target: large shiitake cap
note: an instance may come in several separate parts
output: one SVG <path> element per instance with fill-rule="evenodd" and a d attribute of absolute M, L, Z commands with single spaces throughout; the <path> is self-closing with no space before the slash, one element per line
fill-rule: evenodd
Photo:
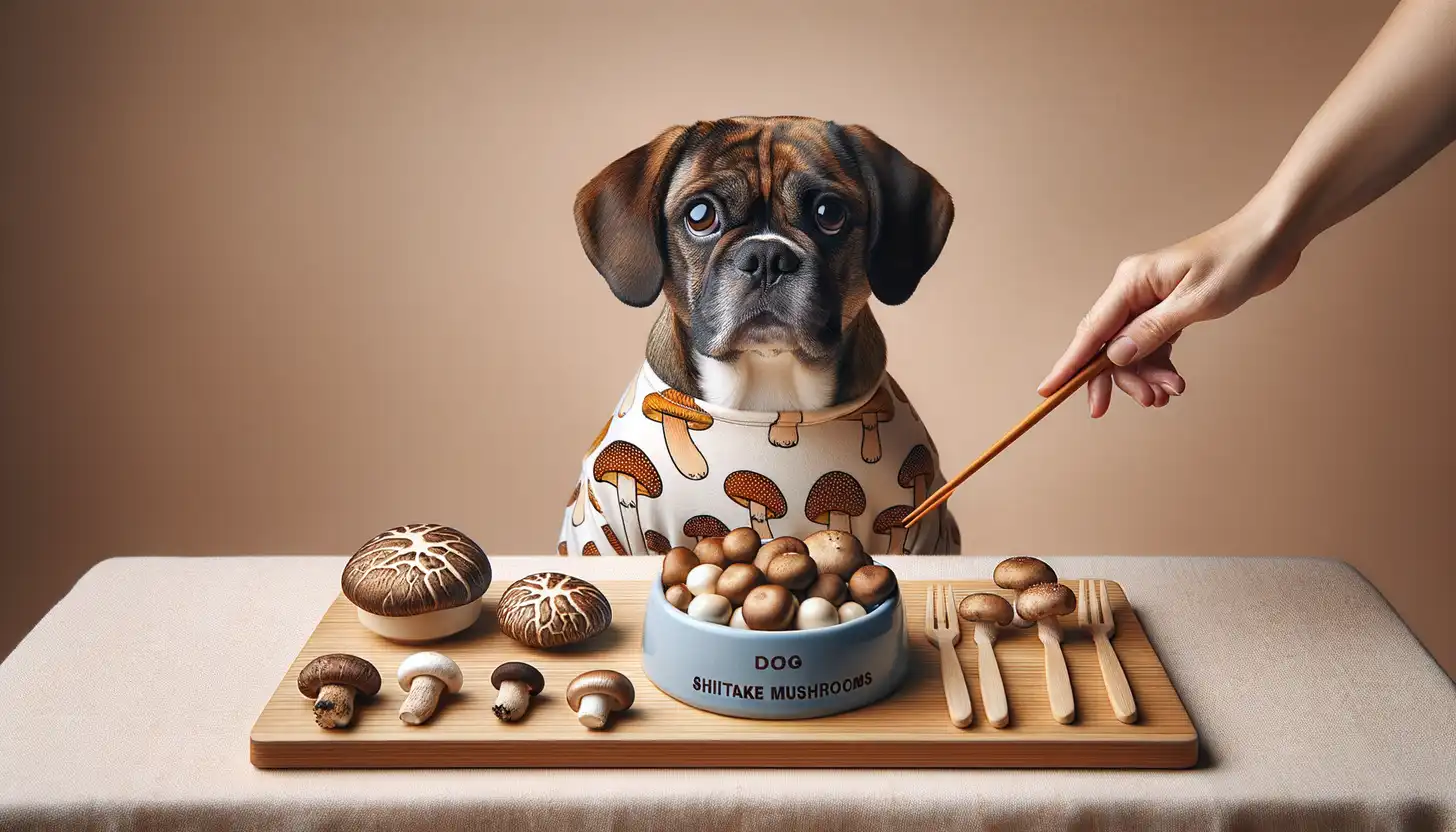
<path fill-rule="evenodd" d="M 721 545 L 725 558 L 731 563 L 752 563 L 761 547 L 761 539 L 759 533 L 750 527 L 741 527 L 731 531 L 722 538 Z"/>
<path fill-rule="evenodd" d="M 1034 557 L 1018 556 L 1005 559 L 996 566 L 993 575 L 994 582 L 1003 589 L 1022 590 L 1034 585 L 1046 583 L 1055 584 L 1058 579 L 1056 573 L 1048 564 Z"/>
<path fill-rule="evenodd" d="M 847 582 L 856 570 L 871 563 L 859 541 L 852 533 L 834 529 L 826 529 L 811 534 L 803 541 L 811 558 L 816 562 L 820 573 L 828 572 L 836 574 Z"/>
<path fill-rule="evenodd" d="M 529 575 L 513 583 L 502 595 L 496 608 L 501 632 L 520 643 L 530 647 L 547 649 L 580 642 L 595 636 L 607 629 L 612 619 L 611 606 L 604 594 L 588 581 L 560 573 L 546 572 Z"/>
<path fill-rule="evenodd" d="M 692 550 L 685 547 L 674 547 L 664 556 L 662 582 L 664 587 L 685 583 L 687 575 L 692 569 L 701 563 Z"/>
<path fill-rule="evenodd" d="M 1069 614 L 1075 611 L 1077 602 L 1076 597 L 1070 588 L 1058 583 L 1041 583 L 1023 589 L 1018 596 L 1015 608 L 1021 617 L 1029 621 L 1035 621 Z"/>
<path fill-rule="evenodd" d="M 994 623 L 1000 626 L 1009 625 L 1014 617 L 1013 606 L 1004 598 L 996 593 L 980 592 L 970 594 L 961 599 L 958 605 L 958 614 L 961 619 L 972 622 Z"/>
<path fill-rule="evenodd" d="M 373 696 L 379 692 L 382 680 L 377 668 L 365 659 L 350 654 L 336 653 L 316 657 L 300 671 L 297 681 L 298 688 L 303 695 L 310 698 L 318 697 L 322 688 L 329 685 L 347 686 L 366 696 Z"/>
<path fill-rule="evenodd" d="M 488 557 L 477 544 L 461 532 L 441 524 L 413 524 L 392 529 L 376 536 L 358 550 L 345 567 L 341 581 L 343 593 L 356 607 L 376 616 L 393 617 L 415 616 L 464 606 L 478 600 L 490 587 L 492 572 Z"/>
<path fill-rule="evenodd" d="M 803 541 L 791 536 L 781 536 L 762 544 L 755 557 L 754 564 L 762 571 L 766 571 L 768 564 L 778 555 L 793 552 L 808 554 L 808 550 Z"/>

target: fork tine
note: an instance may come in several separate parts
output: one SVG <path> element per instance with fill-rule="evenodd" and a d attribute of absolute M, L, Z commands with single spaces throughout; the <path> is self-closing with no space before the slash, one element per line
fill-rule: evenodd
<path fill-rule="evenodd" d="M 1079 626 L 1084 627 L 1089 626 L 1090 614 L 1088 608 L 1088 599 L 1087 594 L 1086 579 L 1079 579 L 1077 583 L 1077 617 Z"/>
<path fill-rule="evenodd" d="M 947 594 L 947 600 L 944 615 L 945 624 L 948 630 L 951 628 L 957 616 L 957 603 L 954 589 L 952 584 L 948 584 L 944 586 Z"/>
<path fill-rule="evenodd" d="M 1098 593 L 1100 597 L 1100 609 L 1103 619 L 1103 623 L 1107 624 L 1110 628 L 1115 628 L 1113 613 L 1108 594 L 1106 581 L 1101 579 L 1098 583 Z"/>
<path fill-rule="evenodd" d="M 925 616 L 925 628 L 928 634 L 935 629 L 934 608 L 934 586 L 932 585 L 927 587 L 926 593 Z"/>

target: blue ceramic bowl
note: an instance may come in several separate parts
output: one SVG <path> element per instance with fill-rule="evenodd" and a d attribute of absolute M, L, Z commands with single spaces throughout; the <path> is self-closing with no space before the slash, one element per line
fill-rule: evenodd
<path fill-rule="evenodd" d="M 646 675 L 662 692 L 694 708 L 725 715 L 761 719 L 800 719 L 826 716 L 863 707 L 892 694 L 903 681 L 909 665 L 909 645 L 899 590 L 864 616 L 847 623 L 806 631 L 751 631 L 698 621 L 673 607 L 666 601 L 660 580 L 653 580 L 644 620 L 642 666 Z"/>

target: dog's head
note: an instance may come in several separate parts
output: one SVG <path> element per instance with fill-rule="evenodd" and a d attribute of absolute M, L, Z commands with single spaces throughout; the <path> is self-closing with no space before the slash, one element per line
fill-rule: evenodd
<path fill-rule="evenodd" d="M 805 118 L 731 118 L 672 128 L 611 164 L 580 190 L 575 203 L 576 224 L 587 255 L 621 302 L 646 307 L 663 293 L 695 352 L 712 358 L 727 359 L 743 351 L 790 351 L 802 361 L 827 365 L 837 354 L 844 325 L 860 314 L 871 294 L 891 306 L 906 301 L 940 254 L 953 219 L 952 199 L 935 178 L 866 128 Z"/>

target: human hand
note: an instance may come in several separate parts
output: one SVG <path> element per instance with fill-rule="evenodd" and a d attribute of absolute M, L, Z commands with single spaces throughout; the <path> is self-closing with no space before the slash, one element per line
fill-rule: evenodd
<path fill-rule="evenodd" d="M 1091 359 L 1104 344 L 1108 344 L 1108 356 L 1116 366 L 1088 382 L 1088 399 L 1093 419 L 1108 412 L 1113 383 L 1144 407 L 1161 407 L 1184 392 L 1187 384 L 1171 362 L 1171 347 L 1183 330 L 1194 323 L 1219 318 L 1284 282 L 1296 266 L 1303 246 L 1294 244 L 1279 228 L 1271 213 L 1251 207 L 1203 233 L 1166 248 L 1123 260 L 1109 285 L 1080 323 L 1072 340 L 1038 390 L 1043 397 L 1053 393 Z"/>

